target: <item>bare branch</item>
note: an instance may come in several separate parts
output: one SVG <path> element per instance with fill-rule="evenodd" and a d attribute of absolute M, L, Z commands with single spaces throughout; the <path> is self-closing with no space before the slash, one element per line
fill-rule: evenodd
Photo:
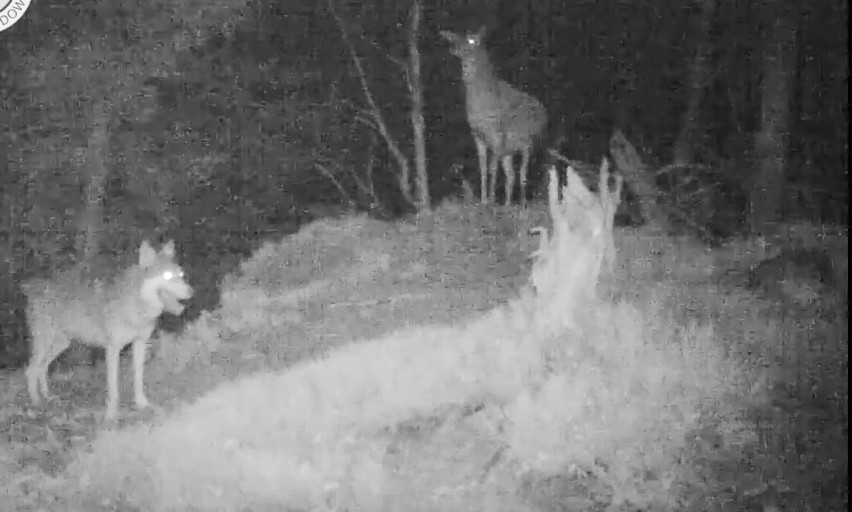
<path fill-rule="evenodd" d="M 380 53 L 388 60 L 397 66 L 403 74 L 407 76 L 408 70 L 408 66 L 404 59 L 394 56 L 377 42 L 376 41 L 362 36 L 370 45 Z"/>
<path fill-rule="evenodd" d="M 342 185 L 333 172 L 321 163 L 315 160 L 314 165 L 322 174 L 328 178 L 331 182 L 338 190 L 342 197 L 347 203 L 350 207 L 355 204 L 351 197 L 346 191 Z"/>
<path fill-rule="evenodd" d="M 567 165 L 572 166 L 581 166 L 588 165 L 584 162 L 579 160 L 573 160 L 566 157 L 554 149 L 547 149 L 547 153 L 557 160 Z"/>
<path fill-rule="evenodd" d="M 333 0 L 328 0 L 328 5 L 331 13 L 334 17 L 349 51 L 351 59 L 356 69 L 361 86 L 370 110 L 370 115 L 376 123 L 375 127 L 386 143 L 389 150 L 396 160 L 400 170 L 398 178 L 403 196 L 409 204 L 413 204 L 410 188 L 410 167 L 407 159 L 390 133 L 379 108 L 370 90 L 365 71 L 360 57 L 357 52 L 346 28 L 345 24 L 335 8 Z"/>
<path fill-rule="evenodd" d="M 360 205 L 359 201 L 357 201 L 348 193 L 338 177 L 342 172 L 342 167 L 338 161 L 327 158 L 314 151 L 312 155 L 316 169 L 329 179 L 349 206 Z M 371 171 L 372 163 L 370 163 L 368 169 L 368 179 L 366 183 L 353 169 L 349 174 L 354 181 L 360 192 L 368 196 L 370 200 L 369 210 L 387 216 L 387 210 L 376 195 L 372 182 Z"/>
<path fill-rule="evenodd" d="M 364 125 L 376 131 L 380 131 L 378 125 L 374 120 L 373 116 L 368 112 L 364 113 L 357 113 L 354 118 L 356 122 Z"/>

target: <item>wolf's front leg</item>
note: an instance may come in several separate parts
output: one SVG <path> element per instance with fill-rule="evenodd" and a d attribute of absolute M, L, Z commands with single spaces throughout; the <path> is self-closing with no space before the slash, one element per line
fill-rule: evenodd
<path fill-rule="evenodd" d="M 109 346 L 106 350 L 107 376 L 107 397 L 105 415 L 105 421 L 113 421 L 117 418 L 119 405 L 119 392 L 118 375 L 120 351 L 122 347 L 118 346 Z"/>
<path fill-rule="evenodd" d="M 140 410 L 147 408 L 151 405 L 146 396 L 144 390 L 144 366 L 146 357 L 147 343 L 146 339 L 140 339 L 132 343 L 134 370 L 134 399 L 136 408 Z"/>

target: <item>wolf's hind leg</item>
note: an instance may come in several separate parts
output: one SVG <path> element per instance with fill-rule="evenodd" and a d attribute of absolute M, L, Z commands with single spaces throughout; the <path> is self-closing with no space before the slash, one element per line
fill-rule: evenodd
<path fill-rule="evenodd" d="M 132 345 L 134 369 L 134 400 L 136 408 L 141 410 L 147 408 L 151 405 L 144 392 L 144 367 L 146 356 L 147 344 L 147 340 L 142 339 L 134 341 Z"/>
<path fill-rule="evenodd" d="M 48 400 L 52 398 L 48 384 L 48 370 L 54 359 L 70 345 L 70 340 L 52 331 L 46 336 L 37 329 L 33 329 L 31 351 L 31 358 L 26 372 L 28 391 L 33 405 L 39 405 L 42 399 Z"/>

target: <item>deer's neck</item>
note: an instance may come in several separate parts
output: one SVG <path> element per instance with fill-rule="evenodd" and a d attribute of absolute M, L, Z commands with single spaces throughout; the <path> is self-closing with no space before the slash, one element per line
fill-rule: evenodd
<path fill-rule="evenodd" d="M 474 93 L 477 89 L 489 86 L 498 80 L 487 54 L 483 52 L 463 60 L 462 65 L 462 75 L 468 94 Z"/>

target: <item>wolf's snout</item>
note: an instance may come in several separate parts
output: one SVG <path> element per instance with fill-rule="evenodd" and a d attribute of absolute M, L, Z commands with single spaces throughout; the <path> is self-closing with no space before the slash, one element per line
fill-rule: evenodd
<path fill-rule="evenodd" d="M 194 290 L 190 285 L 186 284 L 185 285 L 182 293 L 178 295 L 178 300 L 187 300 L 191 299 L 194 295 Z"/>

